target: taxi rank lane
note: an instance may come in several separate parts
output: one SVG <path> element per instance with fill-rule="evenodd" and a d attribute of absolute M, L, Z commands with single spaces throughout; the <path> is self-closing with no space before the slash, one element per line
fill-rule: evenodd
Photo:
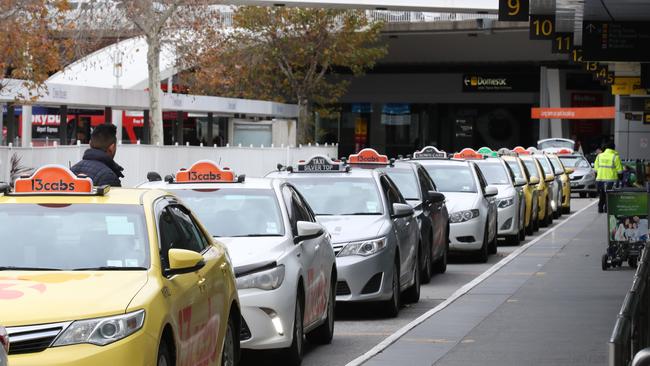
<path fill-rule="evenodd" d="M 413 304 L 404 304 L 397 318 L 387 319 L 379 315 L 380 311 L 367 304 L 337 304 L 335 330 L 334 338 L 330 345 L 322 346 L 313 346 L 307 343 L 302 366 L 343 366 L 369 350 L 396 331 L 443 301 L 464 285 L 480 275 L 520 246 L 507 246 L 500 240 L 497 255 L 490 255 L 487 263 L 476 263 L 470 258 L 459 256 L 451 257 L 446 273 L 433 276 L 430 283 L 422 285 L 420 302 Z M 282 359 L 276 352 L 268 351 L 245 352 L 242 362 L 244 366 L 268 366 L 282 364 Z M 595 199 L 580 199 L 572 194 L 571 214 L 590 204 Z M 554 228 L 558 223 L 567 219 L 571 215 L 566 213 L 559 220 L 555 220 L 549 228 L 542 228 L 532 236 L 527 236 L 525 241 L 521 245 L 535 239 L 546 231 Z"/>

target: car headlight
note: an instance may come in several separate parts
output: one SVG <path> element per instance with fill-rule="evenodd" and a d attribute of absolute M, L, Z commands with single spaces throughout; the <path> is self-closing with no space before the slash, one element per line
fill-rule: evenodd
<path fill-rule="evenodd" d="M 477 209 L 473 209 L 471 210 L 467 210 L 451 213 L 449 219 L 451 223 L 458 223 L 468 221 L 479 216 L 479 210 Z"/>
<path fill-rule="evenodd" d="M 513 205 L 514 203 L 514 197 L 508 197 L 510 198 L 506 198 L 499 200 L 498 204 L 498 208 L 505 208 Z"/>
<path fill-rule="evenodd" d="M 76 321 L 72 322 L 56 340 L 53 346 L 59 346 L 86 343 L 102 346 L 109 344 L 127 337 L 142 328 L 144 322 L 145 314 L 144 309 L 122 315 L 107 317 Z"/>
<path fill-rule="evenodd" d="M 368 256 L 376 253 L 380 251 L 385 248 L 387 243 L 385 238 L 380 238 L 378 239 L 367 240 L 365 241 L 348 243 L 338 254 L 339 257 L 346 256 L 357 255 L 364 256 Z"/>
<path fill-rule="evenodd" d="M 585 175 L 583 179 L 586 180 L 590 180 L 595 179 L 595 174 L 592 172 L 590 172 Z"/>
<path fill-rule="evenodd" d="M 237 287 L 238 290 L 254 288 L 264 290 L 274 290 L 281 286 L 283 282 L 285 274 L 285 269 L 284 265 L 279 265 L 273 268 L 245 275 L 236 279 Z"/>

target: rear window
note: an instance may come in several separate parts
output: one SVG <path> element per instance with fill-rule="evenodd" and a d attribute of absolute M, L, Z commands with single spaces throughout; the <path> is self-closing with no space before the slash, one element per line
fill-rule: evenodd
<path fill-rule="evenodd" d="M 150 266 L 149 244 L 143 207 L 134 205 L 82 204 L 1 204 L 0 209 L 0 231 L 2 235 L 0 242 L 0 267 L 21 267 L 33 269 L 53 269 L 66 270 L 93 269 L 101 267 L 129 267 L 146 269 Z"/>

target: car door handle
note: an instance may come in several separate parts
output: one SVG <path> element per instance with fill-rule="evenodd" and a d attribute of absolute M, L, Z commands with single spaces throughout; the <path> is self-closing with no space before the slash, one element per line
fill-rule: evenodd
<path fill-rule="evenodd" d="M 197 283 L 197 285 L 201 286 L 205 284 L 206 280 L 205 276 L 204 278 L 203 276 Z"/>

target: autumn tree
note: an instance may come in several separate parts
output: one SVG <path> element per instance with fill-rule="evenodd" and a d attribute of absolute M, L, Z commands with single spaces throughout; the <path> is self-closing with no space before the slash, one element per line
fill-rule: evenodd
<path fill-rule="evenodd" d="M 378 42 L 382 23 L 369 20 L 364 11 L 356 10 L 245 6 L 235 9 L 232 28 L 225 31 L 205 29 L 200 34 L 195 49 L 191 49 L 184 58 L 194 72 L 186 78 L 193 91 L 216 95 L 271 100 L 299 104 L 298 140 L 304 143 L 312 140 L 313 136 L 309 131 L 313 125 L 313 107 L 326 105 L 337 102 L 347 89 L 349 81 L 337 74 L 336 70 L 348 70 L 355 76 L 361 75 L 386 53 L 386 47 Z"/>
<path fill-rule="evenodd" d="M 8 88 L 8 78 L 19 79 L 23 80 L 22 84 L 30 93 L 23 98 L 31 98 L 37 96 L 42 89 L 44 83 L 51 74 L 61 69 L 68 60 L 66 53 L 69 49 L 69 41 L 57 36 L 71 25 L 67 18 L 68 4 L 66 0 L 0 0 L 0 94 Z"/>

